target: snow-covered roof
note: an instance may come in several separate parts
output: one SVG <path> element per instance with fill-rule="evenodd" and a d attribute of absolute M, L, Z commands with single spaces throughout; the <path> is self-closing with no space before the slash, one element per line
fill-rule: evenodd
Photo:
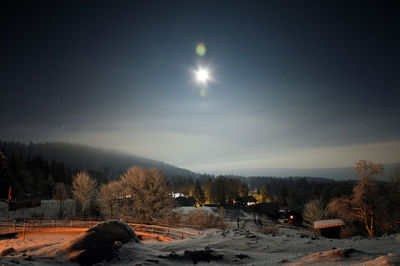
<path fill-rule="evenodd" d="M 346 224 L 340 219 L 332 219 L 330 220 L 319 220 L 314 222 L 314 229 L 321 229 L 331 227 L 343 226 Z"/>

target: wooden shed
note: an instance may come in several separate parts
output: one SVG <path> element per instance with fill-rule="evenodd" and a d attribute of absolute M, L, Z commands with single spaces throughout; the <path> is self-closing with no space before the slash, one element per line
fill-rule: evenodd
<path fill-rule="evenodd" d="M 320 231 L 321 236 L 329 238 L 340 238 L 340 230 L 341 226 L 345 226 L 345 223 L 340 219 L 333 219 L 329 220 L 323 220 L 315 221 L 314 224 L 314 230 Z"/>

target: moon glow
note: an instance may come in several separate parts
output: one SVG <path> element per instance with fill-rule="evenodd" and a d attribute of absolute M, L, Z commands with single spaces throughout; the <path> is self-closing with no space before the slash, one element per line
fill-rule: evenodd
<path fill-rule="evenodd" d="M 200 68 L 202 69 L 199 69 L 196 73 L 196 78 L 199 82 L 204 83 L 206 83 L 209 79 L 209 75 L 208 70 L 204 69 Z"/>

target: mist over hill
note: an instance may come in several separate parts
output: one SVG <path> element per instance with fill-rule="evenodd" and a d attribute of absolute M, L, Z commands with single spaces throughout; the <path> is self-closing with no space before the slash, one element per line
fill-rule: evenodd
<path fill-rule="evenodd" d="M 34 158 L 39 156 L 48 161 L 54 160 L 63 163 L 72 169 L 91 170 L 101 172 L 107 172 L 110 179 L 114 179 L 126 170 L 129 166 L 137 166 L 147 168 L 154 167 L 159 169 L 164 175 L 169 177 L 174 176 L 195 176 L 196 174 L 188 170 L 181 168 L 162 162 L 114 150 L 95 147 L 79 144 L 51 142 L 39 143 L 28 143 L 0 141 L 0 150 L 8 156 L 20 156 L 23 158 Z"/>

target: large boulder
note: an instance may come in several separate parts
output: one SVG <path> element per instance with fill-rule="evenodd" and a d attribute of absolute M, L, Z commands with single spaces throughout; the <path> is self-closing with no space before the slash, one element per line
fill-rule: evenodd
<path fill-rule="evenodd" d="M 48 256 L 53 257 L 58 261 L 66 261 L 77 262 L 82 265 L 89 265 L 106 260 L 112 259 L 116 250 L 118 249 L 124 244 L 130 241 L 140 242 L 133 229 L 127 223 L 117 220 L 108 220 L 97 225 L 82 233 L 82 234 L 71 240 L 61 244 L 47 254 Z"/>

